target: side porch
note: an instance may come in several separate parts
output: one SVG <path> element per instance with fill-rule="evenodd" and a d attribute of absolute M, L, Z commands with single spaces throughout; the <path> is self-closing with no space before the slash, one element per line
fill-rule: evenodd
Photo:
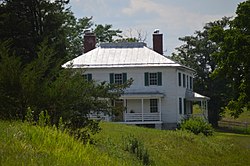
<path fill-rule="evenodd" d="M 191 114 L 187 114 L 187 116 L 200 117 L 202 117 L 207 120 L 208 118 L 208 102 L 210 99 L 209 97 L 205 96 L 202 95 L 195 92 L 189 91 L 187 91 L 186 94 L 186 100 L 187 102 L 191 102 L 194 103 L 194 102 L 198 103 L 200 108 L 201 112 L 197 114 L 198 113 L 194 114 L 192 109 Z"/>

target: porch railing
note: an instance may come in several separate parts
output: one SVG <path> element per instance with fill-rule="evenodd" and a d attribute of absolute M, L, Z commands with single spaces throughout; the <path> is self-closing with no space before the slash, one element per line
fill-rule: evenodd
<path fill-rule="evenodd" d="M 125 122 L 129 122 L 142 121 L 140 122 L 147 121 L 160 121 L 160 113 L 158 112 L 154 113 L 126 113 L 124 114 L 124 118 Z"/>
<path fill-rule="evenodd" d="M 88 118 L 92 120 L 100 120 L 107 121 L 111 121 L 111 117 L 108 115 L 103 114 L 105 113 L 98 113 L 100 114 L 95 113 L 91 113 L 87 115 Z"/>

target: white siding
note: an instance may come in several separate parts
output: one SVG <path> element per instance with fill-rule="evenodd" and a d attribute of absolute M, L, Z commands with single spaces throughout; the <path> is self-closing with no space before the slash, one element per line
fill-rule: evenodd
<path fill-rule="evenodd" d="M 134 80 L 132 85 L 125 92 L 134 92 L 132 93 L 141 92 L 148 92 L 163 93 L 164 95 L 161 102 L 162 114 L 162 119 L 163 123 L 176 123 L 180 119 L 178 105 L 178 98 L 180 97 L 185 98 L 185 94 L 186 90 L 183 86 L 179 87 L 178 82 L 178 72 L 184 73 L 187 75 L 192 76 L 192 73 L 188 73 L 184 71 L 171 67 L 142 67 L 138 68 L 118 68 L 92 69 L 88 69 L 85 71 L 92 74 L 92 79 L 100 82 L 105 81 L 109 82 L 109 73 L 127 73 L 127 79 L 131 78 Z M 155 86 L 157 85 L 151 86 L 152 85 L 146 86 L 144 84 L 144 72 L 162 72 L 162 86 Z M 135 112 L 141 112 L 141 100 L 135 100 L 129 99 L 127 102 L 128 104 L 127 111 L 129 114 L 132 109 Z M 149 99 L 144 99 L 144 112 L 150 112 Z"/>

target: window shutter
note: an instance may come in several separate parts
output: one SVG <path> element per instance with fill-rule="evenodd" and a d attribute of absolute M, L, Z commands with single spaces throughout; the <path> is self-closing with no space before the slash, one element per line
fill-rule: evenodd
<path fill-rule="evenodd" d="M 182 114 L 182 98 L 179 98 L 179 114 Z"/>
<path fill-rule="evenodd" d="M 110 73 L 110 82 L 111 84 L 114 83 L 114 73 Z"/>
<path fill-rule="evenodd" d="M 127 73 L 122 73 L 123 78 L 123 82 L 124 84 L 127 80 Z"/>
<path fill-rule="evenodd" d="M 180 87 L 181 85 L 181 73 L 178 73 L 178 81 Z"/>
<path fill-rule="evenodd" d="M 190 75 L 190 83 L 189 81 L 190 85 L 190 88 L 192 91 L 193 87 L 193 79 Z"/>
<path fill-rule="evenodd" d="M 145 72 L 144 75 L 145 86 L 149 86 L 149 73 L 147 72 Z"/>
<path fill-rule="evenodd" d="M 90 81 L 92 80 L 92 74 L 87 74 L 87 80 Z"/>
<path fill-rule="evenodd" d="M 161 86 L 162 84 L 162 72 L 158 72 L 158 86 Z"/>
<path fill-rule="evenodd" d="M 183 85 L 184 89 L 186 86 L 186 76 L 187 75 L 183 74 Z"/>
<path fill-rule="evenodd" d="M 187 99 L 183 99 L 184 109 L 184 115 L 188 114 L 187 113 L 186 100 Z"/>

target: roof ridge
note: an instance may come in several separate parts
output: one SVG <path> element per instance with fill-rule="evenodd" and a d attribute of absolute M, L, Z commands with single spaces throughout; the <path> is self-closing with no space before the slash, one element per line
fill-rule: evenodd
<path fill-rule="evenodd" d="M 119 42 L 117 43 L 101 43 L 100 46 L 102 48 L 141 48 L 145 46 L 146 46 L 146 44 L 142 42 Z"/>

